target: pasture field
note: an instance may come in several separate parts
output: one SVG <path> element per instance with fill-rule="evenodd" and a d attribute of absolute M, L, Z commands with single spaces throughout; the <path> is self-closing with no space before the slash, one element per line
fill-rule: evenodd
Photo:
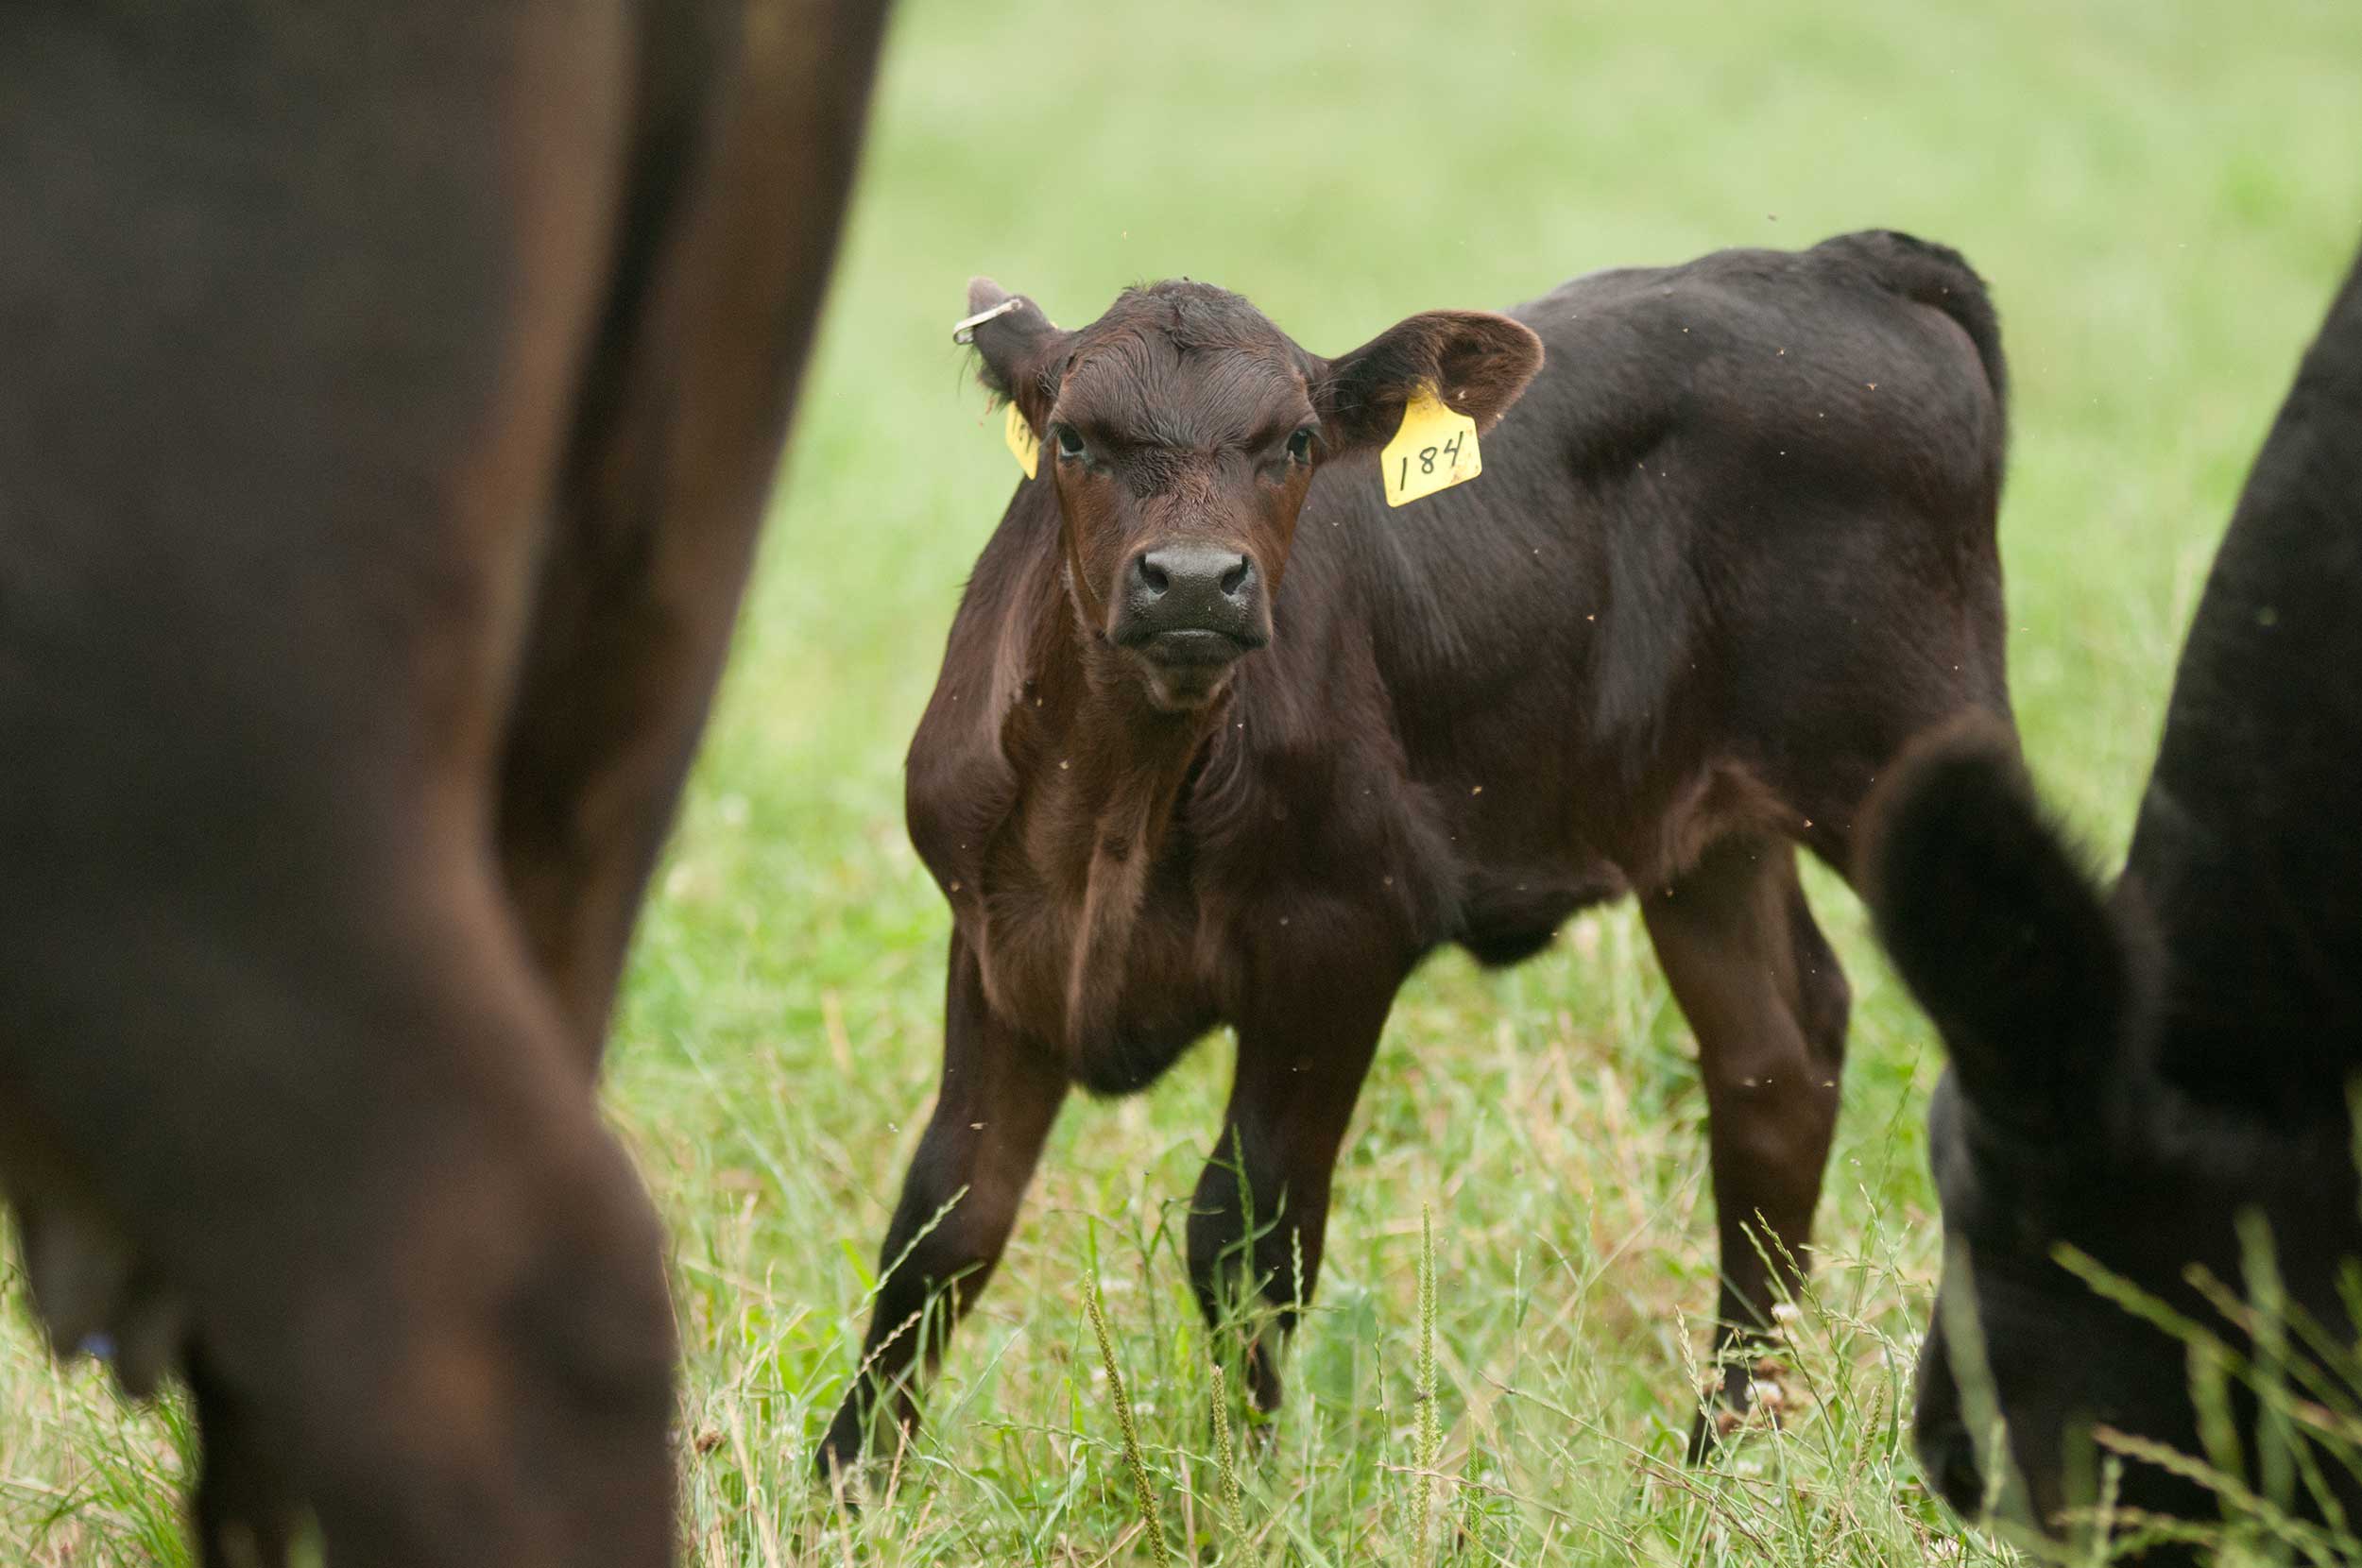
<path fill-rule="evenodd" d="M 1309 348 L 1335 353 L 1416 309 L 1510 304 L 1588 269 L 1894 226 L 1959 246 L 1990 281 L 2013 362 L 2015 435 L 2003 526 L 2015 696 L 2036 773 L 2103 863 L 2120 855 L 2182 632 L 2239 480 L 2362 225 L 2362 5 L 2341 0 L 1997 0 L 1963 7 L 1657 0 L 1650 7 L 1052 3 L 905 0 L 895 23 L 864 178 L 773 526 L 707 750 L 644 924 L 609 1060 L 608 1100 L 668 1218 L 687 1363 L 681 1418 L 685 1560 L 713 1565 L 1150 1562 L 1083 1291 L 1095 1267 L 1166 1541 L 1201 1562 L 1863 1564 L 2003 1559 L 1924 1494 L 1908 1450 L 1908 1382 L 1938 1248 L 1921 1122 L 1941 1059 L 1837 878 L 1816 868 L 1809 886 L 1857 994 L 1842 1126 L 1823 1205 L 1818 1293 L 1796 1331 L 1800 1410 L 1695 1474 L 1679 1463 L 1715 1283 L 1694 1050 L 1629 909 L 1583 916 L 1533 963 L 1500 976 L 1440 956 L 1401 997 L 1342 1163 L 1322 1292 L 1292 1355 L 1290 1407 L 1240 1455 L 1234 1512 L 1209 1423 L 1208 1355 L 1175 1243 L 1226 1085 L 1228 1042 L 1212 1038 L 1146 1097 L 1068 1106 L 1009 1256 L 952 1355 L 886 1498 L 848 1519 L 809 1482 L 811 1450 L 853 1368 L 878 1243 L 934 1084 L 948 913 L 903 838 L 899 766 L 967 566 L 1001 512 L 1014 469 L 948 330 L 977 270 L 1080 323 L 1128 282 L 1184 273 L 1241 290 Z M 0 1564 L 180 1564 L 177 1496 L 192 1434 L 177 1406 L 129 1406 L 93 1368 L 48 1366 L 10 1259 L 0 1301 Z M 1431 1217 L 1434 1312 L 1419 1312 L 1423 1217 Z"/>

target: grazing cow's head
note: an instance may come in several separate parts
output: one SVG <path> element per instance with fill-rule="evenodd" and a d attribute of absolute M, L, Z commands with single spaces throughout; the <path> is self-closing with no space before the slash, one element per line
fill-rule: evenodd
<path fill-rule="evenodd" d="M 1056 329 L 1032 302 L 980 278 L 969 284 L 970 315 L 995 312 L 973 331 L 986 386 L 1014 403 L 1038 438 L 1062 515 L 1068 590 L 1087 627 L 1123 653 L 1159 708 L 1202 708 L 1218 694 L 1235 660 L 1271 639 L 1271 599 L 1285 571 L 1295 523 L 1316 467 L 1383 445 L 1399 428 L 1407 401 L 1427 385 L 1485 430 L 1516 401 L 1541 363 L 1541 343 L 1528 328 L 1497 314 L 1443 311 L 1414 315 L 1335 361 L 1305 351 L 1241 296 L 1186 281 L 1127 290 L 1099 320 L 1075 332 Z"/>
<path fill-rule="evenodd" d="M 2165 1334 L 2099 1295 L 2061 1258 L 2068 1247 L 2190 1307 L 2182 1268 L 2199 1257 L 2237 1284 L 2232 1186 L 2262 1190 L 2222 1163 L 2236 1141 L 2207 1138 L 2207 1149 L 2176 1148 L 2183 1105 L 2145 1073 L 2157 1011 L 2158 952 L 2132 886 L 2105 899 L 2041 813 L 2008 735 L 1975 724 L 1939 737 L 1907 759 L 1874 810 L 1865 888 L 1891 955 L 1942 1032 L 1951 1062 L 1930 1108 L 1929 1148 L 1945 1229 L 1945 1264 L 1921 1360 L 1916 1439 L 1928 1481 L 1971 1519 L 1989 1507 L 2056 1527 L 2062 1508 L 2093 1500 L 2093 1430 L 2104 1425 L 2199 1453 L 2182 1350 Z M 2204 1503 L 2160 1472 L 2134 1466 L 2126 1500 L 2173 1512 Z M 1993 1446 L 1994 1416 L 2007 1422 L 2007 1454 Z"/>
<path fill-rule="evenodd" d="M 2188 1520 L 2219 1517 L 2217 1498 L 2127 1437 L 2175 1449 L 2300 1519 L 2362 1512 L 2362 1467 L 2326 1452 L 2312 1414 L 2362 1406 L 2351 1355 L 2362 1305 L 2348 1271 L 2362 1255 L 2353 1108 L 2362 1059 L 2362 266 L 2356 267 L 2283 409 L 2217 561 L 2177 675 L 2166 728 L 2122 877 L 2103 895 L 2044 817 L 2008 734 L 1974 724 L 1933 737 L 1894 772 L 1867 816 L 1861 884 L 1895 964 L 1942 1033 L 1951 1060 L 1931 1110 L 1930 1147 L 1945 1229 L 1945 1266 L 1922 1360 L 1916 1439 L 1930 1480 L 1967 1515 L 1993 1502 L 2056 1533 L 2063 1511 L 2098 1501 L 2111 1449 L 2124 1458 L 2117 1504 Z M 2273 1375 L 2297 1392 L 2271 1416 Z M 2130 1283 L 2143 1310 L 2107 1297 Z M 2284 1333 L 2287 1368 L 2269 1372 Z M 2285 1303 L 2257 1316 L 2244 1302 Z"/>
<path fill-rule="evenodd" d="M 2127 874 L 2104 895 L 2043 815 L 2007 736 L 1972 727 L 1939 736 L 1906 760 L 1874 810 L 1864 883 L 1883 941 L 1944 1038 L 1950 1065 L 1930 1106 L 1929 1147 L 1944 1229 L 1945 1260 L 1921 1361 L 1915 1440 L 1928 1480 L 1966 1517 L 1993 1509 L 2060 1534 L 2101 1495 L 2101 1468 L 2117 1454 L 2119 1508 L 2201 1521 L 2220 1512 L 2210 1492 L 2118 1440 L 2127 1435 L 2259 1483 L 2258 1406 L 2238 1376 L 2207 1370 L 2190 1341 L 2112 1296 L 2125 1284 L 2236 1357 L 2253 1355 L 2253 1333 L 2237 1309 L 2269 1277 L 2299 1316 L 2353 1343 L 2339 1270 L 2362 1253 L 2346 1075 L 2327 1057 L 2356 1049 L 2362 967 L 2349 968 L 2362 908 L 2346 912 L 2342 937 L 2271 907 L 2266 878 L 2242 889 L 2152 845 L 2181 834 L 2253 850 L 2178 813 L 2178 800 L 2152 789 Z M 2362 1476 L 2328 1464 L 2329 1490 L 2352 1511 Z M 2302 1487 L 2278 1501 L 2299 1514 L 2320 1511 Z M 2201 923 L 2178 914 L 2186 896 L 2214 904 Z M 2201 1414 L 2216 1394 L 2223 1417 L 2210 1436 Z M 2146 1562 L 2189 1560 L 2181 1550 L 2158 1550 Z M 2353 861 L 2352 848 L 2330 843 L 2324 858 Z M 2222 1433 L 2234 1432 L 2238 1454 L 2226 1466 Z"/>

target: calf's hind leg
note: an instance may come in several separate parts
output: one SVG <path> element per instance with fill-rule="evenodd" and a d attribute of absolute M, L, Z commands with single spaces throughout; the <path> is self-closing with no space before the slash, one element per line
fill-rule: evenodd
<path fill-rule="evenodd" d="M 1710 1164 L 1721 1263 L 1715 1347 L 1722 1369 L 1719 1411 L 1702 1411 L 1691 1438 L 1693 1459 L 1713 1446 L 1720 1418 L 1747 1409 L 1751 1396 L 1747 1346 L 1769 1335 L 1774 1302 L 1802 1285 L 1810 1232 L 1837 1119 L 1850 993 L 1840 966 L 1804 900 L 1791 844 L 1761 836 L 1733 836 L 1715 844 L 1689 874 L 1642 901 L 1645 921 L 1673 993 L 1696 1035 L 1707 1100 Z"/>

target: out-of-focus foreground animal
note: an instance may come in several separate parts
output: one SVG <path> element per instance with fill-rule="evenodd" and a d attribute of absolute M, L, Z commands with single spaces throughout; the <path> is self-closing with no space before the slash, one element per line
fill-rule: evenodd
<path fill-rule="evenodd" d="M 166 6 L 33 2 L 0 9 L 0 1166 L 36 1304 L 59 1348 L 105 1347 L 130 1389 L 184 1370 L 203 1436 L 193 1525 L 206 1564 L 276 1564 L 308 1511 L 334 1565 L 655 1565 L 671 1553 L 671 1324 L 656 1217 L 592 1103 L 591 1081 L 625 943 L 714 685 L 834 245 L 882 22 L 875 0 L 504 0 Z"/>
<path fill-rule="evenodd" d="M 2295 379 L 2222 543 L 2179 667 L 2164 735 L 2121 876 L 2103 893 L 2042 814 L 2010 738 L 1969 726 L 1928 742 L 1881 793 L 1865 846 L 1864 881 L 1884 943 L 1943 1034 L 1952 1059 L 1931 1112 L 1931 1150 L 1946 1230 L 1946 1266 L 1920 1368 L 1917 1440 L 1927 1473 L 1956 1508 L 1975 1516 L 1991 1498 L 2053 1530 L 2097 1493 L 2100 1427 L 2174 1447 L 2202 1463 L 2222 1456 L 2202 1439 L 2189 1346 L 2095 1292 L 2093 1265 L 2159 1300 L 2222 1348 L 2285 1380 L 2302 1409 L 2265 1408 L 2236 1376 L 2223 1379 L 2247 1483 L 2298 1516 L 2362 1508 L 2362 1485 L 2349 1464 L 2317 1457 L 2318 1483 L 2295 1458 L 2340 1396 L 2323 1344 L 2353 1345 L 2357 1325 L 2346 1271 L 2361 1254 L 2353 1114 L 2362 1058 L 2362 262 L 2356 262 Z M 2136 1458 L 2122 1474 L 2121 1506 L 2188 1517 L 2217 1517 L 2217 1501 L 2195 1483 Z M 2282 1322 L 2261 1332 L 2219 1309 L 2259 1287 L 2286 1300 Z M 2251 1270 L 2268 1233 L 2279 1286 Z"/>
<path fill-rule="evenodd" d="M 1289 1321 L 1319 1277 L 1333 1165 L 1396 988 L 1428 952 L 1455 942 L 1490 964 L 1525 959 L 1582 907 L 1633 892 L 1700 1047 L 1720 1236 L 1722 1346 L 1762 1330 L 1803 1259 L 1837 1112 L 1849 990 L 1800 893 L 1794 846 L 1850 867 L 1857 804 L 1914 734 L 1975 709 L 2006 723 L 2001 578 L 1994 537 L 2005 437 L 1998 326 L 1979 280 L 1954 252 L 1892 233 L 1863 233 L 1794 253 L 1749 250 L 1581 279 L 1508 315 L 1446 311 L 1412 316 L 1340 359 L 1309 353 L 1239 296 L 1188 281 L 1126 292 L 1100 320 L 1071 332 L 981 279 L 968 299 L 984 379 L 1039 440 L 1039 475 L 1020 485 L 973 573 L 908 762 L 909 828 L 953 910 L 942 1088 L 892 1220 L 864 1366 L 821 1447 L 824 1470 L 861 1452 L 880 1408 L 915 1420 L 914 1362 L 933 1355 L 999 1258 L 1042 1143 L 1070 1083 L 1105 1096 L 1138 1091 L 1219 1023 L 1239 1034 L 1233 1098 L 1187 1224 L 1193 1284 L 1218 1321 L 1239 1272 Z M 1494 421 L 1477 480 L 1390 510 L 1428 469 L 1454 469 Z M 1749 1368 L 1736 1355 L 1698 1444 L 1749 1399 Z M 1275 1344 L 1258 1340 L 1247 1363 L 1257 1403 L 1279 1402 Z M 1416 403 L 1425 436 L 1373 462 Z"/>

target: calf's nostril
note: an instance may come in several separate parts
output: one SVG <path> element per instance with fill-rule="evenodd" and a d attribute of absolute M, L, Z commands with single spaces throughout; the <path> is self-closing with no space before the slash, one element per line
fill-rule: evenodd
<path fill-rule="evenodd" d="M 1234 597 L 1241 591 L 1250 573 L 1250 564 L 1246 556 L 1241 555 L 1233 566 L 1221 576 L 1219 587 L 1225 597 Z"/>
<path fill-rule="evenodd" d="M 1143 556 L 1138 564 L 1138 573 L 1142 584 L 1154 592 L 1162 593 L 1170 588 L 1170 578 L 1168 572 L 1151 557 Z"/>

